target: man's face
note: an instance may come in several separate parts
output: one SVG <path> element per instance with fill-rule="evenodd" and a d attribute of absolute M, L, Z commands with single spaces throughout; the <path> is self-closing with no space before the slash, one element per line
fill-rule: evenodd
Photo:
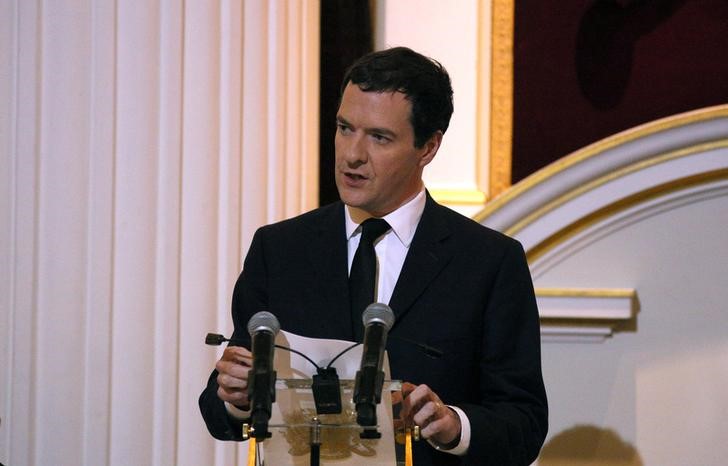
<path fill-rule="evenodd" d="M 443 135 L 438 131 L 421 149 L 414 146 L 414 131 L 410 122 L 411 104 L 401 92 L 364 92 L 356 85 L 349 83 L 343 93 L 337 117 L 337 130 L 335 140 L 335 178 L 340 197 L 345 204 L 362 209 L 373 216 L 381 217 L 391 212 L 414 197 L 422 187 L 422 169 L 433 159 Z"/>

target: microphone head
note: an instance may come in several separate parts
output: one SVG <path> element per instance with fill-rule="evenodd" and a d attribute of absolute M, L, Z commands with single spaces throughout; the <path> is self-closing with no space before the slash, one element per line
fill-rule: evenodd
<path fill-rule="evenodd" d="M 247 325 L 248 332 L 251 336 L 260 331 L 266 331 L 276 335 L 280 329 L 280 325 L 278 320 L 272 313 L 265 311 L 260 311 L 252 316 Z"/>
<path fill-rule="evenodd" d="M 383 303 L 371 303 L 364 311 L 362 315 L 362 320 L 365 327 L 373 323 L 379 323 L 385 326 L 388 332 L 394 324 L 395 318 L 394 313 L 390 307 Z"/>

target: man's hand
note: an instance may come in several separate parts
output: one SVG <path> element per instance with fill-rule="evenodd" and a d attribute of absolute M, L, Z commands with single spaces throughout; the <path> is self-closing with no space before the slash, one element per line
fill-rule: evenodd
<path fill-rule="evenodd" d="M 423 438 L 428 439 L 438 445 L 445 446 L 451 448 L 456 445 L 461 433 L 461 425 L 459 416 L 452 410 L 443 404 L 439 397 L 425 384 L 416 386 L 410 383 L 404 383 L 402 387 L 403 402 L 400 417 L 406 426 L 420 425 L 420 433 Z"/>
<path fill-rule="evenodd" d="M 218 371 L 217 382 L 219 386 L 217 393 L 218 397 L 222 400 L 230 403 L 241 409 L 246 410 L 249 408 L 249 403 L 247 391 L 248 385 L 248 373 L 252 366 L 252 353 L 247 349 L 242 347 L 228 346 L 220 359 L 216 364 L 216 370 Z"/>

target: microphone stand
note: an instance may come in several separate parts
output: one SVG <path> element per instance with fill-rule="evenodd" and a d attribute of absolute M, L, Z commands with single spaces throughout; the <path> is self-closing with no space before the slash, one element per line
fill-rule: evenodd
<path fill-rule="evenodd" d="M 321 425 L 320 421 L 317 416 L 312 419 L 313 424 L 310 429 L 310 466 L 319 466 L 320 464 L 321 431 Z"/>

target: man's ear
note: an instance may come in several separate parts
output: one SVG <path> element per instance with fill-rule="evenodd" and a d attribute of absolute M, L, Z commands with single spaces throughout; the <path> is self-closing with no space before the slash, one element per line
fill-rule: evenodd
<path fill-rule="evenodd" d="M 422 152 L 420 160 L 420 166 L 424 167 L 430 163 L 434 158 L 440 146 L 442 141 L 443 135 L 442 131 L 438 130 L 426 141 L 422 148 L 423 152 Z"/>

